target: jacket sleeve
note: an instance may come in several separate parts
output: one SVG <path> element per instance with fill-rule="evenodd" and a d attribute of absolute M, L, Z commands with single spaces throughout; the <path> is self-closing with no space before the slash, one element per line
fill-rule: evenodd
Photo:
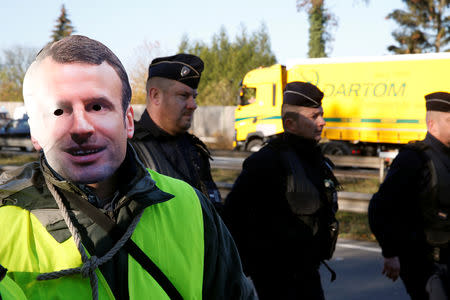
<path fill-rule="evenodd" d="M 403 150 L 398 155 L 393 162 L 385 179 L 381 185 L 377 193 L 374 194 L 370 202 L 368 213 L 370 227 L 379 242 L 384 257 L 391 257 L 398 256 L 403 249 L 412 242 L 417 239 L 418 233 L 417 229 L 420 222 L 420 211 L 418 199 L 421 187 L 421 171 L 423 167 L 423 161 L 417 152 L 413 150 Z"/>
<path fill-rule="evenodd" d="M 252 277 L 261 269 L 261 261 L 265 264 L 280 263 L 281 259 L 278 255 L 280 249 L 288 245 L 292 246 L 291 242 L 281 244 L 281 239 L 288 230 L 287 221 L 283 198 L 283 179 L 280 168 L 280 163 L 275 154 L 269 149 L 265 149 L 251 156 L 244 161 L 242 171 L 236 180 L 230 193 L 227 195 L 223 211 L 223 218 L 237 245 L 242 261 L 245 274 Z M 262 260 L 268 252 L 278 259 Z"/>
<path fill-rule="evenodd" d="M 204 195 L 197 191 L 202 207 L 203 212 L 205 243 L 205 255 L 203 285 L 203 299 L 257 299 L 256 293 L 252 284 L 245 276 L 243 272 L 240 258 L 235 244 L 227 228 L 218 214 L 210 201 L 208 201 Z"/>

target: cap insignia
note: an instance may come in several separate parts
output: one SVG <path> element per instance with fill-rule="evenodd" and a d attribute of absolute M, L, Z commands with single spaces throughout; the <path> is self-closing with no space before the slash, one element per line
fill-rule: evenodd
<path fill-rule="evenodd" d="M 187 66 L 183 66 L 180 73 L 181 76 L 184 77 L 190 73 L 190 70 Z"/>

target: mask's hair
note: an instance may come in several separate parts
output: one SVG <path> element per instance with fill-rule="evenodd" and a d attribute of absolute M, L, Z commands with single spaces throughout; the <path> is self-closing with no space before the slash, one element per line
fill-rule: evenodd
<path fill-rule="evenodd" d="M 116 72 L 120 79 L 122 84 L 122 105 L 124 116 L 130 102 L 132 93 L 127 74 L 122 64 L 118 58 L 108 47 L 97 41 L 81 35 L 72 35 L 50 44 L 46 45 L 38 54 L 35 60 L 27 73 L 33 73 L 31 69 L 38 68 L 40 62 L 49 57 L 56 62 L 61 64 L 80 63 L 99 65 L 106 61 Z"/>

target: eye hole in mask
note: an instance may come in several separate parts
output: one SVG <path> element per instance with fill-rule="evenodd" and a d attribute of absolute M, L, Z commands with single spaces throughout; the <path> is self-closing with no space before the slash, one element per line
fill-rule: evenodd
<path fill-rule="evenodd" d="M 61 109 L 57 109 L 54 111 L 54 115 L 57 116 L 61 116 L 63 114 L 63 110 Z"/>

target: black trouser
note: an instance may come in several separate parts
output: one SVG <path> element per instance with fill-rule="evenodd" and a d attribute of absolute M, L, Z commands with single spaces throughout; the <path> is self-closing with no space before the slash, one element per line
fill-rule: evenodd
<path fill-rule="evenodd" d="M 433 263 L 419 256 L 399 256 L 400 264 L 400 276 L 406 288 L 406 289 L 412 300 L 429 300 L 428 294 L 426 290 L 426 284 L 428 280 L 432 274 L 433 270 Z"/>
<path fill-rule="evenodd" d="M 325 300 L 321 284 L 320 275 L 318 269 L 314 269 L 312 270 L 302 270 L 302 273 L 288 274 L 283 274 L 280 270 L 271 272 L 265 271 L 265 274 L 251 276 L 256 288 L 260 300 L 271 299 L 296 300 L 300 299 L 303 300 Z"/>

